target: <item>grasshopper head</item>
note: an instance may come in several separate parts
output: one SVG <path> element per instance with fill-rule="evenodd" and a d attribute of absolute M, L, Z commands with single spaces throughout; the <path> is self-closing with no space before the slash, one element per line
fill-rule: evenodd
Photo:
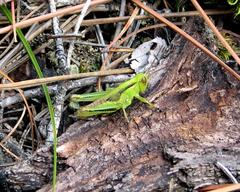
<path fill-rule="evenodd" d="M 139 87 L 141 93 L 145 92 L 145 91 L 147 88 L 148 83 L 147 80 L 147 75 L 143 73 L 140 73 L 135 76 L 135 77 L 138 83 Z"/>

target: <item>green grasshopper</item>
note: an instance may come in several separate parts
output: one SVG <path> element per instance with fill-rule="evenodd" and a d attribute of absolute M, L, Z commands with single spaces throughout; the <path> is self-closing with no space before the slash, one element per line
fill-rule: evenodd
<path fill-rule="evenodd" d="M 151 103 L 144 98 L 139 95 L 142 93 L 144 93 L 147 88 L 147 77 L 144 73 L 139 73 L 129 80 L 120 84 L 118 87 L 108 90 L 105 91 L 79 95 L 75 94 L 72 95 L 70 101 L 74 103 L 81 102 L 89 101 L 93 101 L 92 103 L 86 106 L 82 107 L 77 110 L 76 115 L 80 118 L 85 118 L 97 115 L 103 114 L 107 114 L 115 112 L 120 109 L 122 109 L 125 117 L 129 123 L 129 121 L 125 109 L 129 106 L 130 106 L 134 98 L 136 98 L 152 107 L 155 107 Z"/>

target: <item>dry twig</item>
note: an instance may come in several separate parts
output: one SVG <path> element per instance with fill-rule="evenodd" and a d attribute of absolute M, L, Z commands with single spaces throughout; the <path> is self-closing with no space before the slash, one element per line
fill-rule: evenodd
<path fill-rule="evenodd" d="M 112 75 L 117 74 L 125 74 L 134 72 L 131 69 L 127 68 L 123 68 L 121 69 L 116 69 L 103 71 L 91 72 L 76 74 L 66 75 L 50 77 L 37 79 L 23 81 L 19 82 L 4 84 L 0 84 L 0 90 L 8 90 L 22 88 L 32 87 L 50 83 L 55 82 L 69 80 L 82 78 L 87 77 L 96 77 Z"/>

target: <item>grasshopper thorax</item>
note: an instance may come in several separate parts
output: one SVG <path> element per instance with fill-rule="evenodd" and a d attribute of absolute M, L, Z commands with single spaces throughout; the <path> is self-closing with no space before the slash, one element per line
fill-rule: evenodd
<path fill-rule="evenodd" d="M 141 93 L 145 92 L 145 91 L 147 87 L 147 83 L 148 85 L 147 80 L 147 75 L 143 73 L 140 73 L 135 76 L 135 77 L 137 81 L 137 83 L 139 87 L 139 89 Z"/>

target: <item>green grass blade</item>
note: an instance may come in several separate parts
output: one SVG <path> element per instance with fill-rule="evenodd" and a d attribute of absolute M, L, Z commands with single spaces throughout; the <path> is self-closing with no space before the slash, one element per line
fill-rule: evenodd
<path fill-rule="evenodd" d="M 54 110 L 53 106 L 48 89 L 49 88 L 45 85 L 42 85 L 42 86 L 47 103 L 50 115 L 50 119 L 52 124 L 54 137 L 53 144 L 54 151 L 53 156 L 54 156 L 53 161 L 53 191 L 55 192 L 56 190 L 57 170 L 57 154 L 56 150 L 57 144 L 57 133 L 56 124 L 54 116 Z M 28 54 L 30 58 L 39 77 L 39 78 L 43 78 L 43 74 L 35 56 L 33 52 L 29 43 L 20 29 L 16 29 L 16 32 L 18 36 L 22 42 L 24 47 Z M 11 14 L 7 7 L 5 5 L 1 5 L 0 8 L 1 12 L 6 16 L 10 23 L 11 22 L 12 24 L 12 19 Z"/>

